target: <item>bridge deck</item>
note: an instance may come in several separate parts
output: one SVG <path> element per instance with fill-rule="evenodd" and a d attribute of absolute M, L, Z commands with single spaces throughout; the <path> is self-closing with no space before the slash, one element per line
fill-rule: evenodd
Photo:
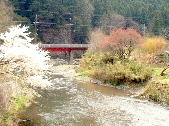
<path fill-rule="evenodd" d="M 88 48 L 91 46 L 88 44 L 39 44 L 39 47 L 42 48 Z"/>
<path fill-rule="evenodd" d="M 46 51 L 53 52 L 69 52 L 69 64 L 72 64 L 73 60 L 73 55 L 72 51 L 75 50 L 86 50 L 91 46 L 88 44 L 38 44 L 39 47 Z"/>
<path fill-rule="evenodd" d="M 39 44 L 38 46 L 44 50 L 51 52 L 71 52 L 73 50 L 86 50 L 91 46 L 88 44 Z"/>

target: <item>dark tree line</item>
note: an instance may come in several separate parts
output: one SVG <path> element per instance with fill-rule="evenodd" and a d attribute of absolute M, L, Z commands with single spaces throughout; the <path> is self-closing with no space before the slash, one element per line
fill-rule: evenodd
<path fill-rule="evenodd" d="M 32 25 L 35 20 L 36 15 L 38 15 L 38 22 L 46 22 L 43 24 L 38 24 L 39 29 L 45 25 L 49 25 L 58 29 L 65 27 L 65 23 L 71 25 L 71 30 L 73 37 L 74 42 L 83 42 L 87 41 L 87 38 L 90 30 L 97 27 L 106 27 L 105 31 L 112 28 L 117 27 L 136 27 L 145 25 L 147 28 L 146 30 L 152 34 L 156 35 L 167 34 L 169 27 L 169 0 L 12 0 L 15 8 L 15 12 L 20 16 L 16 16 L 16 20 L 20 20 L 27 21 Z M 38 31 L 39 33 L 43 31 Z"/>

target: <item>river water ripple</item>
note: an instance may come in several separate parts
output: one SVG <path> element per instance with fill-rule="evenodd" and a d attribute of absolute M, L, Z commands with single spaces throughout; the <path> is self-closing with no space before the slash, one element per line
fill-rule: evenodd
<path fill-rule="evenodd" d="M 54 85 L 45 90 L 38 92 L 43 96 L 37 99 L 37 103 L 28 108 L 26 112 L 21 116 L 32 121 L 26 121 L 27 123 L 22 122 L 21 126 L 169 126 L 169 111 L 168 109 L 157 104 L 129 97 L 125 91 L 120 90 L 89 83 L 81 83 L 76 81 L 71 78 L 58 77 L 52 79 Z"/>

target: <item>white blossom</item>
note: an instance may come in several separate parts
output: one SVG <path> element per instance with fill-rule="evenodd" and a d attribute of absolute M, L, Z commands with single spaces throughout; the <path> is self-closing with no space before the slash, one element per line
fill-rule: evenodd
<path fill-rule="evenodd" d="M 48 71 L 51 66 L 52 65 L 49 65 L 50 56 L 49 56 L 47 51 L 44 51 L 37 46 L 39 45 L 35 45 L 31 43 L 33 39 L 29 37 L 30 33 L 28 31 L 28 27 L 24 26 L 22 28 L 19 24 L 18 26 L 14 26 L 10 28 L 8 32 L 1 34 L 0 35 L 0 39 L 1 39 L 5 42 L 0 47 L 1 54 L 0 55 L 0 60 L 8 61 L 9 62 L 8 67 L 9 68 L 8 72 L 9 72 L 17 76 L 18 76 L 22 77 L 25 81 L 26 82 L 32 86 L 37 86 L 44 87 L 51 82 L 49 81 L 48 81 L 45 79 L 44 79 L 46 71 Z"/>

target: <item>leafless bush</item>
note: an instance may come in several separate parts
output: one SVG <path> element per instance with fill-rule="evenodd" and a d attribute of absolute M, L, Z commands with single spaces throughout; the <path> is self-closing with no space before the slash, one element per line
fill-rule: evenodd
<path fill-rule="evenodd" d="M 99 29 L 96 29 L 92 31 L 91 30 L 90 37 L 90 42 L 91 46 L 90 49 L 93 50 L 98 50 L 101 42 L 103 41 L 106 35 L 105 34 L 102 30 L 103 29 L 97 28 Z"/>

